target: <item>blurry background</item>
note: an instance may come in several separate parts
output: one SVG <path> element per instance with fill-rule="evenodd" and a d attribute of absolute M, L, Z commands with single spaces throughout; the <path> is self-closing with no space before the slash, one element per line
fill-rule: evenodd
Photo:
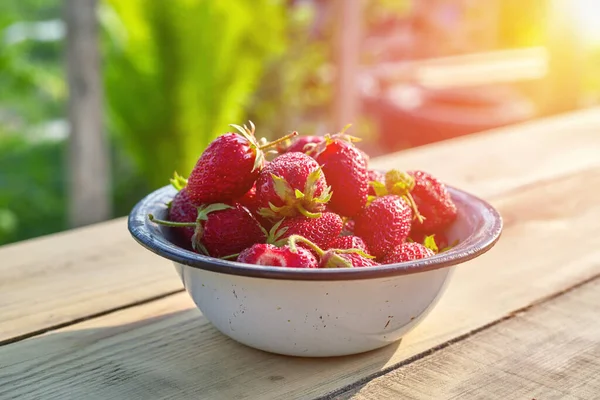
<path fill-rule="evenodd" d="M 3 0 L 0 4 L 0 245 L 127 214 L 136 201 L 153 189 L 165 185 L 175 169 L 186 176 L 207 143 L 234 123 L 255 122 L 258 136 L 273 138 L 297 129 L 302 134 L 326 134 L 353 122 L 352 134 L 363 137 L 362 147 L 373 156 L 597 104 L 600 99 L 600 3 L 596 0 L 287 0 L 218 1 L 204 0 Z"/>

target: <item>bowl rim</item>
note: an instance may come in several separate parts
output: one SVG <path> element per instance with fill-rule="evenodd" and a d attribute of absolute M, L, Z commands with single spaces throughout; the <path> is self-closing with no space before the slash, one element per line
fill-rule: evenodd
<path fill-rule="evenodd" d="M 177 192 L 170 184 L 149 193 L 135 205 L 128 217 L 128 229 L 133 238 L 142 246 L 160 256 L 179 264 L 212 272 L 257 278 L 285 280 L 314 281 L 330 281 L 371 279 L 413 274 L 454 266 L 476 258 L 490 250 L 499 240 L 503 227 L 502 217 L 492 205 L 478 197 L 459 189 L 447 185 L 448 190 L 455 201 L 468 205 L 471 211 L 476 210 L 482 214 L 482 224 L 458 245 L 447 251 L 428 258 L 406 262 L 369 267 L 328 269 L 312 269 L 266 266 L 260 266 L 215 258 L 199 254 L 173 244 L 162 235 L 158 227 L 147 218 L 148 214 L 160 211 L 159 207 L 166 208 L 166 204 Z"/>

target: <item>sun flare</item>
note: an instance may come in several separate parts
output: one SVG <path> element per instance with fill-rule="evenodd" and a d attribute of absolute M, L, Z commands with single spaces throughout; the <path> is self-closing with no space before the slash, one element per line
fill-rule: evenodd
<path fill-rule="evenodd" d="M 600 0 L 573 0 L 572 5 L 574 8 L 574 16 L 577 27 L 584 39 L 596 42 L 600 42 Z"/>

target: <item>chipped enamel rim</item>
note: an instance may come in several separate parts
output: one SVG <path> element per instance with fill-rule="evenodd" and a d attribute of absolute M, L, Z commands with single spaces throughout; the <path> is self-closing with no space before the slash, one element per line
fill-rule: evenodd
<path fill-rule="evenodd" d="M 149 212 L 161 218 L 166 214 L 166 205 L 177 192 L 172 186 L 165 186 L 149 194 L 134 207 L 128 218 L 128 229 L 135 240 L 145 248 L 169 260 L 191 267 L 219 273 L 259 278 L 272 279 L 318 281 L 372 279 L 411 274 L 453 266 L 475 258 L 490 250 L 500 238 L 503 225 L 502 218 L 496 209 L 484 200 L 456 188 L 447 187 L 461 215 L 474 220 L 475 229 L 471 234 L 455 247 L 443 253 L 428 258 L 408 262 L 369 267 L 330 269 L 312 269 L 260 266 L 213 258 L 184 249 L 166 239 L 160 227 L 147 219 Z"/>

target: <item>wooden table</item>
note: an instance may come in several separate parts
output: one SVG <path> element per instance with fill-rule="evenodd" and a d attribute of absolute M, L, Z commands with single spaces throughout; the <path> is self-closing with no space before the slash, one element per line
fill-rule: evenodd
<path fill-rule="evenodd" d="M 170 263 L 144 250 L 130 238 L 123 219 L 0 248 L 0 399 L 127 399 L 131 398 L 274 399 L 334 398 L 379 399 L 600 399 L 600 109 L 594 109 L 437 144 L 373 160 L 375 167 L 425 168 L 448 182 L 482 196 L 498 207 L 505 219 L 505 231 L 498 245 L 489 253 L 458 268 L 447 292 L 429 318 L 400 342 L 367 354 L 331 359 L 301 359 L 272 355 L 239 345 L 217 332 L 191 303 Z"/>

